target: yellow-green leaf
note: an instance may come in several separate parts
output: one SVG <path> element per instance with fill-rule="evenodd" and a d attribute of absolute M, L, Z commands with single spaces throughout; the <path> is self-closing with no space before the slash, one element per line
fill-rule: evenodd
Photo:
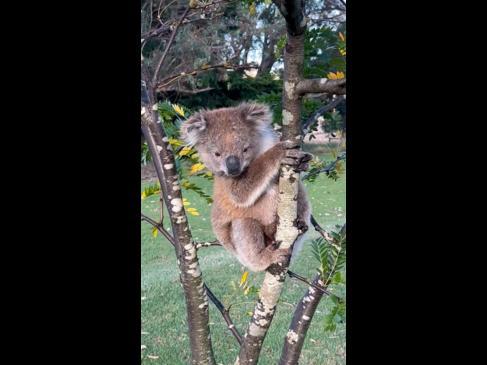
<path fill-rule="evenodd" d="M 181 184 L 184 188 L 188 188 L 191 184 L 188 180 L 184 179 Z"/>
<path fill-rule="evenodd" d="M 146 191 L 142 192 L 141 197 L 141 199 L 145 199 L 146 197 L 146 192 L 144 192 Z"/>
<path fill-rule="evenodd" d="M 192 165 L 190 172 L 192 174 L 193 174 L 204 169 L 205 168 L 204 164 L 200 163 L 195 163 L 197 164 Z"/>
<path fill-rule="evenodd" d="M 192 208 L 187 208 L 186 211 L 190 214 L 194 216 L 199 216 L 200 214 L 197 210 L 196 208 L 190 207 Z"/>
<path fill-rule="evenodd" d="M 192 152 L 192 148 L 187 146 L 186 146 L 179 152 L 179 156 L 184 156 L 190 154 Z"/>
<path fill-rule="evenodd" d="M 341 79 L 345 77 L 344 73 L 339 71 L 335 72 L 337 73 L 329 72 L 327 76 L 330 79 Z"/>
<path fill-rule="evenodd" d="M 183 205 L 186 206 L 191 205 L 191 203 L 185 198 L 183 198 Z"/>
<path fill-rule="evenodd" d="M 340 161 L 338 162 L 337 162 L 335 166 L 335 170 L 336 170 L 338 174 L 343 173 L 344 169 L 343 170 L 343 166 Z"/>
<path fill-rule="evenodd" d="M 169 138 L 168 142 L 169 142 L 170 145 L 177 147 L 183 145 L 184 143 L 180 140 L 173 138 Z"/>
<path fill-rule="evenodd" d="M 184 117 L 184 109 L 180 106 L 176 104 L 172 104 L 172 107 L 176 113 Z"/>
<path fill-rule="evenodd" d="M 247 281 L 249 272 L 247 271 L 245 271 L 242 275 L 240 281 L 239 287 L 243 287 L 241 286 Z"/>
<path fill-rule="evenodd" d="M 254 2 L 252 2 L 249 7 L 249 13 L 251 16 L 255 16 L 256 14 L 256 3 Z"/>
<path fill-rule="evenodd" d="M 156 238 L 158 234 L 158 229 L 155 227 L 153 227 L 152 232 L 154 238 Z"/>

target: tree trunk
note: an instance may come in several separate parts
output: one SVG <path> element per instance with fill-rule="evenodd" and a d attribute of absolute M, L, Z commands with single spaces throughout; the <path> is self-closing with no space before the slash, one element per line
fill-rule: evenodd
<path fill-rule="evenodd" d="M 306 335 L 317 307 L 324 293 L 316 289 L 312 286 L 309 286 L 308 290 L 296 307 L 290 327 L 285 339 L 283 349 L 279 363 L 279 365 L 297 365 L 299 359 Z M 312 284 L 324 287 L 324 285 L 319 274 L 312 280 Z"/>
<path fill-rule="evenodd" d="M 273 35 L 266 35 L 263 46 L 262 53 L 262 60 L 258 72 L 259 75 L 266 74 L 270 72 L 275 62 L 275 55 L 274 50 L 276 43 L 277 39 L 274 39 Z"/>
<path fill-rule="evenodd" d="M 247 34 L 244 39 L 243 44 L 243 51 L 242 64 L 247 64 L 248 62 L 248 57 L 252 43 L 252 34 L 249 35 Z"/>
<path fill-rule="evenodd" d="M 306 19 L 304 15 L 304 0 L 272 0 L 286 21 L 287 35 L 287 41 L 284 52 L 284 80 L 282 120 L 282 140 L 298 141 L 302 143 L 301 126 L 301 111 L 302 95 L 311 92 L 318 92 L 336 94 L 344 94 L 346 79 L 336 80 L 321 79 L 303 80 L 304 51 L 304 41 L 306 26 Z M 272 265 L 267 269 L 256 306 L 235 364 L 241 365 L 256 364 L 268 329 L 272 321 L 283 286 L 287 271 L 289 262 Z M 282 166 L 280 171 L 279 186 L 278 225 L 276 236 L 276 240 L 281 248 L 290 248 L 296 240 L 300 232 L 296 224 L 297 212 L 297 193 L 299 178 L 299 174 L 294 172 L 289 166 Z"/>
<path fill-rule="evenodd" d="M 273 318 L 286 276 L 288 263 L 284 264 L 274 264 L 270 266 L 265 275 L 253 316 L 245 335 L 236 364 L 246 365 L 257 363 L 265 336 Z M 282 140 L 301 140 L 300 127 L 301 96 L 295 92 L 295 87 L 302 77 L 304 58 L 304 28 L 300 34 L 294 35 L 289 32 L 284 54 L 284 75 Z M 296 224 L 297 212 L 297 196 L 299 177 L 299 173 L 295 173 L 289 166 L 282 166 L 280 173 L 279 186 L 278 226 L 276 238 L 280 248 L 290 248 L 298 237 L 299 231 Z"/>
<path fill-rule="evenodd" d="M 180 278 L 186 301 L 187 318 L 189 329 L 189 335 L 192 357 L 191 363 L 195 365 L 215 365 L 209 328 L 209 322 L 208 299 L 205 291 L 194 242 L 192 238 L 183 204 L 180 186 L 175 166 L 174 154 L 163 129 L 158 120 L 157 111 L 149 104 L 155 105 L 155 94 L 152 87 L 149 96 L 150 103 L 142 107 L 141 118 L 141 128 L 150 150 L 161 187 L 165 204 L 168 208 L 180 273 Z"/>

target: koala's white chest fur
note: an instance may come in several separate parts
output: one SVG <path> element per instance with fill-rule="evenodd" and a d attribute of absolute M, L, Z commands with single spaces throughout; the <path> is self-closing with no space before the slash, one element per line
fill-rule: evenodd
<path fill-rule="evenodd" d="M 247 207 L 237 206 L 230 196 L 225 193 L 225 189 L 220 189 L 218 182 L 215 182 L 214 201 L 212 209 L 212 219 L 218 221 L 218 224 L 223 224 L 227 222 L 230 222 L 235 219 L 246 218 L 251 218 L 257 220 L 263 225 L 267 225 L 272 224 L 276 220 L 278 201 L 278 186 L 276 183 L 270 184 L 255 202 L 253 205 Z"/>

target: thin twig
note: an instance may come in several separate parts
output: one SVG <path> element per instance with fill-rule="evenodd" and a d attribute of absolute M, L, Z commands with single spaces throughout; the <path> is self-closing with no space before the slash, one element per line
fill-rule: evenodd
<path fill-rule="evenodd" d="M 213 240 L 215 241 L 203 242 L 196 242 L 196 249 L 199 249 L 203 247 L 220 246 L 222 246 L 220 242 L 217 240 Z"/>
<path fill-rule="evenodd" d="M 152 85 L 156 85 L 158 75 L 161 67 L 163 63 L 174 40 L 178 30 L 182 22 L 188 13 L 190 9 L 188 6 L 184 11 L 178 22 L 175 27 L 167 44 L 166 45 L 164 52 L 159 61 L 155 69 L 152 81 Z"/>
<path fill-rule="evenodd" d="M 304 122 L 302 126 L 303 134 L 306 134 L 311 125 L 316 121 L 319 116 L 331 110 L 340 104 L 345 98 L 343 95 L 339 95 L 341 96 L 338 96 L 329 103 L 328 104 L 321 107 L 309 118 Z"/>
<path fill-rule="evenodd" d="M 235 65 L 230 64 L 227 62 L 225 63 L 209 66 L 202 68 L 196 69 L 186 72 L 182 72 L 176 75 L 171 76 L 166 78 L 158 83 L 157 87 L 157 91 L 161 90 L 172 83 L 181 78 L 189 76 L 195 76 L 200 73 L 210 70 L 218 68 L 223 68 L 231 70 L 245 69 L 257 67 L 255 64 Z"/>
<path fill-rule="evenodd" d="M 193 8 L 194 10 L 201 9 L 205 9 L 208 7 L 222 3 L 226 3 L 229 4 L 233 2 L 235 2 L 238 0 L 220 0 L 218 1 L 214 1 L 210 3 L 206 4 L 203 4 L 199 6 Z"/>
<path fill-rule="evenodd" d="M 164 235 L 164 236 L 174 247 L 176 244 L 174 238 L 157 222 L 143 214 L 142 212 L 141 214 L 141 220 L 147 222 L 157 229 L 158 229 L 159 232 Z"/>
<path fill-rule="evenodd" d="M 161 5 L 164 3 L 162 1 L 161 3 L 158 10 L 158 18 L 160 21 L 161 15 L 162 14 L 173 4 L 178 0 L 174 0 L 172 1 L 163 8 L 165 9 L 159 10 L 161 9 Z"/>
<path fill-rule="evenodd" d="M 222 315 L 229 329 L 236 339 L 241 346 L 242 342 L 242 338 L 240 334 L 236 328 L 230 316 L 229 311 L 230 308 L 226 309 L 221 302 L 213 293 L 205 283 L 204 287 L 209 298 L 219 311 Z M 173 246 L 175 245 L 174 240 L 169 234 L 169 233 L 162 228 L 157 222 L 152 219 L 141 213 L 141 219 L 147 222 L 152 225 L 160 231 L 168 240 Z M 216 246 L 221 245 L 216 241 L 201 243 L 199 245 L 209 246 L 213 245 Z M 196 246 L 198 247 L 198 243 Z"/>
<path fill-rule="evenodd" d="M 289 270 L 288 269 L 288 274 L 291 278 L 295 278 L 309 285 L 318 290 L 324 294 L 329 295 L 331 295 L 331 293 L 327 291 L 324 287 L 314 284 L 306 279 L 306 278 Z"/>
<path fill-rule="evenodd" d="M 329 235 L 319 224 L 315 219 L 313 215 L 312 214 L 310 219 L 315 229 L 325 240 L 329 241 L 332 239 Z"/>
<path fill-rule="evenodd" d="M 331 171 L 335 169 L 338 162 L 346 159 L 346 154 L 345 152 L 341 154 L 337 156 L 337 157 L 334 161 L 320 169 L 315 171 L 313 171 L 307 174 L 302 177 L 302 180 L 305 180 L 324 172 L 328 175 Z"/>
<path fill-rule="evenodd" d="M 240 346 L 243 342 L 242 337 L 236 328 L 229 314 L 229 307 L 228 309 L 224 307 L 224 306 L 208 287 L 205 283 L 204 287 L 209 298 L 220 312 L 222 315 L 226 323 L 228 328 L 236 339 L 239 344 Z"/>

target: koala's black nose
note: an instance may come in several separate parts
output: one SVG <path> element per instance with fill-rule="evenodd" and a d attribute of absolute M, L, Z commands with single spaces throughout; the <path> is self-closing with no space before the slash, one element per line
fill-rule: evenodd
<path fill-rule="evenodd" d="M 226 164 L 229 176 L 230 175 L 236 175 L 240 173 L 240 162 L 238 158 L 238 157 L 232 155 L 226 158 Z"/>

